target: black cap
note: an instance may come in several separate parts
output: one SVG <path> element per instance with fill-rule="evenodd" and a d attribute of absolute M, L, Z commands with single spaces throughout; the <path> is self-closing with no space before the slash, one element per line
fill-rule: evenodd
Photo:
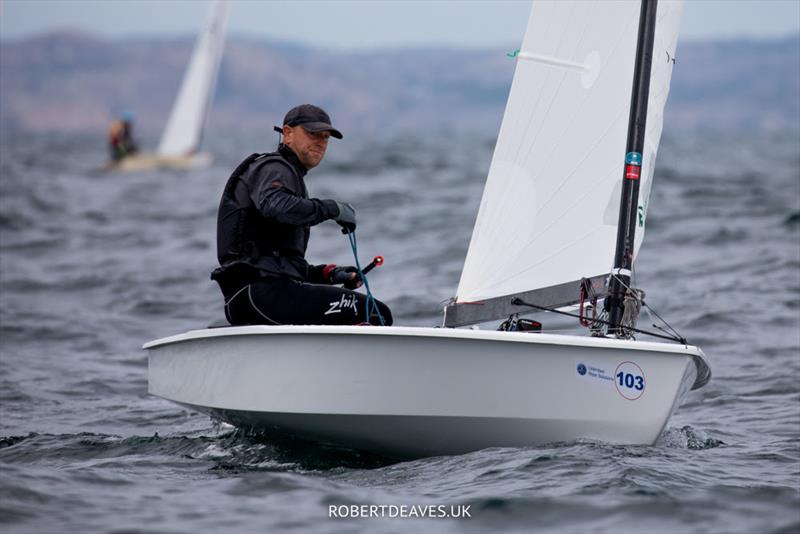
<path fill-rule="evenodd" d="M 309 132 L 314 132 L 329 131 L 332 137 L 339 139 L 343 137 L 340 131 L 333 127 L 329 116 L 324 110 L 319 107 L 309 104 L 304 104 L 293 108 L 285 115 L 283 125 L 294 126 L 300 125 Z M 276 126 L 275 130 L 280 130 Z"/>

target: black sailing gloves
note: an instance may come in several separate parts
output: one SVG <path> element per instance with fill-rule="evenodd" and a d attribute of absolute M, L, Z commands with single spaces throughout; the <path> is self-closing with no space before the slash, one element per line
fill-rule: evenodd
<path fill-rule="evenodd" d="M 342 284 L 347 289 L 354 290 L 361 286 L 361 280 L 358 274 L 357 268 L 352 266 L 337 266 L 334 264 L 329 264 L 323 267 L 323 277 L 328 284 L 337 285 Z"/>
<path fill-rule="evenodd" d="M 335 201 L 339 211 L 338 215 L 332 219 L 342 227 L 342 233 L 346 234 L 354 232 L 356 228 L 356 218 L 355 211 L 352 205 L 348 203 L 344 203 L 337 201 Z"/>

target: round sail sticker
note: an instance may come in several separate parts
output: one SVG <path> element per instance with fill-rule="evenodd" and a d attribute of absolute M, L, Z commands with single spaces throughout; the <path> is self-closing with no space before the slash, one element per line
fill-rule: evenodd
<path fill-rule="evenodd" d="M 640 398 L 644 392 L 646 385 L 645 375 L 640 366 L 633 362 L 629 361 L 624 361 L 618 365 L 614 373 L 614 381 L 617 391 L 625 398 L 629 400 L 636 400 Z"/>

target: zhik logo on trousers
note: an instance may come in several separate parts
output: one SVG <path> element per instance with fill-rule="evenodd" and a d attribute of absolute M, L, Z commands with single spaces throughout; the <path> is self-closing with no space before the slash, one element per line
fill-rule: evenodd
<path fill-rule="evenodd" d="M 343 310 L 348 309 L 352 309 L 353 313 L 357 313 L 356 304 L 356 297 L 353 295 L 342 295 L 340 299 L 336 301 L 330 302 L 330 308 L 326 311 L 324 315 L 327 315 L 335 313 L 339 313 Z"/>

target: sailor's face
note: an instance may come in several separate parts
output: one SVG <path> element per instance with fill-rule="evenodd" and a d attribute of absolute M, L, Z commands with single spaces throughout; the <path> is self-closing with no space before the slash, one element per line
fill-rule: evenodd
<path fill-rule="evenodd" d="M 284 143 L 291 148 L 305 168 L 309 170 L 317 166 L 322 160 L 325 154 L 330 136 L 330 133 L 326 131 L 320 132 L 310 132 L 301 126 L 284 126 Z"/>

